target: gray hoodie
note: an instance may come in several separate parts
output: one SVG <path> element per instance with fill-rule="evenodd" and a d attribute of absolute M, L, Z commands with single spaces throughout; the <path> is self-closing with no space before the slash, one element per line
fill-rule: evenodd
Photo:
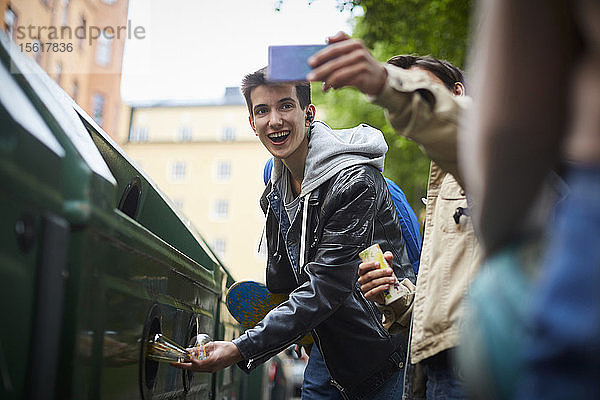
<path fill-rule="evenodd" d="M 353 128 L 334 130 L 322 121 L 315 121 L 311 129 L 308 152 L 305 164 L 305 175 L 302 183 L 300 197 L 304 197 L 332 177 L 344 169 L 354 165 L 367 164 L 372 165 L 383 172 L 385 154 L 389 148 L 384 138 L 382 132 L 366 124 L 361 124 Z M 285 167 L 280 159 L 274 158 L 273 171 L 271 178 L 272 185 L 276 187 L 281 177 Z"/>
<path fill-rule="evenodd" d="M 389 148 L 384 138 L 382 132 L 366 124 L 361 124 L 356 127 L 348 129 L 333 130 L 328 125 L 321 121 L 315 121 L 311 128 L 307 158 L 305 163 L 304 178 L 301 187 L 301 192 L 299 196 L 303 203 L 310 193 L 342 170 L 355 165 L 372 165 L 382 172 L 384 165 L 385 154 Z M 280 187 L 285 166 L 280 159 L 274 158 L 273 170 L 271 180 L 273 187 L 278 187 L 281 194 L 286 190 Z M 302 227 L 299 265 L 303 267 L 304 263 L 308 206 L 302 208 L 303 212 L 302 221 Z"/>

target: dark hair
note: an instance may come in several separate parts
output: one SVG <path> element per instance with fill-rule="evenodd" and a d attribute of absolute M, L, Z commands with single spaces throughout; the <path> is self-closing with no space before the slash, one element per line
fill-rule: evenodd
<path fill-rule="evenodd" d="M 430 56 L 426 56 L 422 57 L 409 55 L 398 55 L 389 59 L 387 63 L 404 69 L 408 69 L 414 66 L 424 69 L 432 73 L 442 81 L 448 89 L 452 91 L 456 82 L 459 82 L 466 87 L 463 74 L 461 70 L 449 62 L 444 60 L 440 60 Z"/>
<path fill-rule="evenodd" d="M 266 74 L 267 67 L 262 68 L 245 76 L 242 81 L 241 90 L 245 98 L 250 116 L 253 116 L 252 109 L 251 94 L 252 90 L 259 86 L 264 85 L 278 86 L 279 85 L 294 85 L 301 109 L 305 109 L 311 102 L 311 92 L 310 83 L 307 81 L 283 82 L 277 82 L 267 81 Z"/>

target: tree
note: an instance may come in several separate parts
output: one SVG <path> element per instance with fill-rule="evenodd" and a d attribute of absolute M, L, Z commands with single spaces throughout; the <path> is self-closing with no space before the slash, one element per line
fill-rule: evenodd
<path fill-rule="evenodd" d="M 338 0 L 338 6 L 340 10 L 357 7 L 361 7 L 364 14 L 355 19 L 353 36 L 362 39 L 377 59 L 383 62 L 394 55 L 403 54 L 429 55 L 447 60 L 460 67 L 464 66 L 468 45 L 470 22 L 471 0 L 358 0 L 350 1 Z M 429 161 L 416 144 L 395 134 L 382 109 L 368 102 L 364 96 L 352 87 L 324 94 L 316 83 L 313 87 L 313 101 L 323 113 L 320 117 L 334 128 L 346 128 L 362 123 L 366 123 L 383 131 L 389 146 L 384 173 L 401 187 L 414 210 L 420 217 L 424 206 L 420 199 L 425 195 L 429 165 Z"/>

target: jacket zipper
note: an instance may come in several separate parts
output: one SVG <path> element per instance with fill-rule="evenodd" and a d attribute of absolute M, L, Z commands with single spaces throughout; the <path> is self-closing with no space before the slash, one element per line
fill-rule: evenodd
<path fill-rule="evenodd" d="M 292 270 L 295 278 L 298 285 L 300 284 L 300 279 L 298 273 L 294 267 L 292 261 L 291 263 L 292 258 L 289 253 L 289 249 L 286 243 L 284 241 L 284 246 L 286 250 L 286 253 L 288 256 L 289 263 Z"/>
<path fill-rule="evenodd" d="M 369 301 L 365 298 L 363 293 L 359 290 L 361 297 L 373 319 L 378 330 L 381 335 L 386 338 L 390 338 L 390 334 L 389 333 L 383 326 L 381 320 L 381 318 L 377 318 L 377 315 L 370 301 Z"/>
<path fill-rule="evenodd" d="M 290 342 L 283 345 L 274 349 L 262 352 L 255 355 L 251 358 L 248 360 L 247 367 L 249 369 L 251 368 L 253 363 L 255 359 L 258 359 L 269 353 L 274 351 L 273 355 L 276 355 L 288 346 L 294 343 L 299 341 L 304 335 L 300 335 Z"/>
<path fill-rule="evenodd" d="M 344 389 L 333 377 L 325 359 L 325 355 L 321 351 L 321 355 L 326 368 L 331 378 L 330 383 L 334 386 L 339 390 L 343 397 L 347 397 L 344 394 Z M 314 329 L 312 333 L 314 336 L 320 347 L 320 339 L 318 335 Z"/>

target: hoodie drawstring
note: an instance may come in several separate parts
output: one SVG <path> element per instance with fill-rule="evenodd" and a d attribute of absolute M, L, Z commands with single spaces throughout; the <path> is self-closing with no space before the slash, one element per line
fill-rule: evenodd
<path fill-rule="evenodd" d="M 308 211 L 308 199 L 310 195 L 309 191 L 303 198 L 303 208 L 302 212 L 303 214 L 302 221 L 301 240 L 300 245 L 299 266 L 301 272 L 304 267 L 305 256 L 306 240 L 307 221 Z"/>

